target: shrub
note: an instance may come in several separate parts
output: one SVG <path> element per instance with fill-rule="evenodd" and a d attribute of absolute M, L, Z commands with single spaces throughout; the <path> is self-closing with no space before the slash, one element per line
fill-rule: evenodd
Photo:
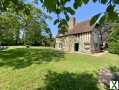
<path fill-rule="evenodd" d="M 111 29 L 113 30 L 109 33 L 108 40 L 108 51 L 111 53 L 115 54 L 119 54 L 119 26 L 115 26 Z"/>

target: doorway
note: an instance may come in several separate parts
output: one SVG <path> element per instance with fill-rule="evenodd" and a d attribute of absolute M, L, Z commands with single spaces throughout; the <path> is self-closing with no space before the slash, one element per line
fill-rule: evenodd
<path fill-rule="evenodd" d="M 75 43 L 74 46 L 74 51 L 79 51 L 79 43 Z"/>

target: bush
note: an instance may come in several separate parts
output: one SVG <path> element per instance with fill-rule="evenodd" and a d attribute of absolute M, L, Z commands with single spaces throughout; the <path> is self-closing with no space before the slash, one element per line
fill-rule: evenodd
<path fill-rule="evenodd" d="M 115 54 L 119 54 L 119 43 L 117 43 L 112 41 L 112 42 L 109 43 L 108 46 L 109 44 L 108 50 L 109 52 Z"/>

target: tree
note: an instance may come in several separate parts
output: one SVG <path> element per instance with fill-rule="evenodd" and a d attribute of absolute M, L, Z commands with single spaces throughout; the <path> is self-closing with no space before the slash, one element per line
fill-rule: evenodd
<path fill-rule="evenodd" d="M 39 44 L 41 40 L 40 40 L 42 36 L 47 37 L 44 35 L 49 34 L 49 28 L 48 30 L 48 26 L 45 20 L 49 18 L 50 17 L 45 14 L 39 9 L 35 7 L 31 4 L 24 4 L 24 8 L 25 7 L 21 12 L 17 12 L 17 14 L 13 7 L 8 7 L 6 11 L 5 9 L 4 12 L 1 12 L 0 21 L 0 30 L 1 34 L 0 36 L 0 40 L 3 45 L 18 45 L 19 43 L 23 44 L 22 43 L 33 45 L 37 45 Z M 25 13 L 24 14 L 24 10 L 25 8 Z M 41 34 L 43 33 L 45 32 L 45 34 Z M 22 33 L 24 34 L 21 34 Z"/>
<path fill-rule="evenodd" d="M 67 24 L 68 19 L 69 21 L 69 16 L 74 14 L 77 8 L 83 6 L 81 5 L 86 4 L 91 0 L 74 0 L 73 6 L 67 7 L 66 4 L 67 3 L 71 0 L 52 0 L 52 3 L 50 0 L 33 0 L 34 3 L 38 3 L 38 1 L 40 1 L 41 2 L 43 7 L 47 9 L 47 11 L 51 13 L 51 12 L 55 12 L 56 13 L 58 17 L 55 21 L 55 24 L 58 24 L 60 31 L 61 29 L 60 28 L 65 27 L 61 25 L 65 25 L 66 28 Z M 92 0 L 95 4 L 95 2 L 99 2 L 99 3 L 107 5 L 107 7 L 106 12 L 100 13 L 94 16 L 91 21 L 91 24 L 94 24 L 98 19 L 102 19 L 99 17 L 105 17 L 103 16 L 108 15 L 109 19 L 113 19 L 118 16 L 117 10 L 114 9 L 116 9 L 115 6 L 115 5 L 119 4 L 119 0 Z M 24 13 L 29 14 L 29 8 L 27 8 L 25 2 L 24 4 L 24 0 L 0 0 L 0 12 L 6 11 L 10 8 L 12 8 L 12 10 L 18 13 L 19 12 L 24 11 Z M 65 16 L 65 18 L 60 17 L 60 15 L 62 12 Z M 62 24 L 59 23 L 62 22 L 63 19 L 66 22 Z"/>
<path fill-rule="evenodd" d="M 21 26 L 17 24 L 20 22 L 18 21 L 19 15 L 19 13 L 23 12 L 24 15 L 30 15 L 30 14 L 29 10 L 30 11 L 28 7 L 25 7 L 28 5 L 23 1 L 25 0 L 0 0 L 0 19 L 3 21 L 0 21 L 1 25 L 0 23 L 1 27 L 0 30 L 2 31 L 1 35 L 0 39 L 1 37 L 2 42 L 5 41 L 4 43 L 7 43 L 8 44 L 7 40 L 11 46 L 10 42 L 11 43 L 13 44 L 12 40 L 13 41 L 14 39 L 14 44 L 16 44 L 17 44 L 19 40 L 20 28 L 15 28 Z M 13 34 L 14 31 L 14 36 Z M 5 38 L 6 35 L 6 40 Z M 10 38 L 8 38 L 9 36 Z M 11 37 L 10 36 L 11 34 Z M 3 36 L 5 37 L 2 37 Z"/>
<path fill-rule="evenodd" d="M 26 11 L 29 9 L 25 7 L 26 3 L 25 5 L 24 0 L 0 0 L 0 15 L 2 12 L 6 12 L 10 10 L 13 12 L 19 13 L 18 12 L 24 11 L 24 13 L 28 13 Z"/>
<path fill-rule="evenodd" d="M 17 37 L 17 33 L 19 29 L 19 25 L 20 27 L 18 20 L 17 22 L 17 18 L 13 16 L 6 13 L 4 13 L 4 14 L 0 16 L 0 40 L 1 44 L 6 45 L 12 45 L 16 43 Z"/>
<path fill-rule="evenodd" d="M 47 19 L 51 18 L 44 13 L 43 12 L 43 11 L 35 7 L 31 4 L 27 4 L 26 7 L 29 8 L 30 11 L 28 12 L 31 13 L 27 15 L 25 14 L 23 13 L 25 12 L 20 12 L 18 16 L 19 16 L 19 19 L 18 19 L 21 25 L 22 29 L 22 30 L 24 33 L 24 38 L 23 36 L 24 42 L 24 44 L 31 45 L 40 45 L 42 40 L 42 37 L 47 37 L 44 35 L 49 34 L 49 31 L 48 26 L 46 22 L 46 18 Z"/>
<path fill-rule="evenodd" d="M 109 32 L 108 41 L 108 51 L 115 54 L 119 54 L 119 19 L 117 20 L 113 23 L 111 24 L 113 24 L 112 27 L 110 34 Z"/>
<path fill-rule="evenodd" d="M 40 9 L 35 7 L 34 5 L 25 3 L 24 0 L 0 0 L 0 30 L 1 34 L 0 37 L 0 41 L 5 45 L 16 45 L 20 43 L 22 44 L 22 43 L 34 45 L 37 45 L 41 43 L 41 41 L 45 41 L 44 42 L 50 37 L 51 37 L 51 33 L 50 29 L 49 29 L 47 24 L 45 20 L 49 18 L 49 16 L 48 16 L 44 13 Z M 44 39 L 42 38 L 43 36 L 44 38 Z M 49 34 L 50 36 L 48 36 Z"/>
<path fill-rule="evenodd" d="M 78 7 L 80 7 L 85 4 L 87 4 L 90 0 L 74 0 L 73 6 L 67 7 L 66 4 L 67 3 L 72 0 L 52 0 L 52 2 L 49 0 L 40 0 L 42 4 L 42 6 L 46 8 L 48 12 L 51 12 L 49 13 L 53 12 L 57 14 L 57 18 L 54 22 L 54 24 L 58 24 L 59 28 L 58 26 L 59 30 L 63 30 L 61 29 L 63 24 L 64 26 L 65 24 L 65 28 L 67 26 L 67 22 L 69 19 L 70 15 L 73 15 Z M 97 20 L 101 21 L 100 22 L 101 24 L 104 20 L 102 19 L 105 19 L 105 16 L 108 16 L 109 21 L 110 19 L 112 20 L 116 18 L 117 16 L 118 18 L 118 13 L 115 7 L 118 3 L 119 5 L 119 0 L 92 0 L 94 3 L 97 2 L 98 2 L 102 4 L 107 5 L 107 7 L 106 12 L 100 13 L 96 15 L 92 18 L 90 24 L 91 22 L 91 25 L 95 23 L 96 23 Z M 65 17 L 64 18 L 60 17 L 61 12 L 63 14 L 64 14 Z M 59 23 L 62 23 L 62 19 L 63 20 L 66 22 L 62 24 Z M 35 2 L 39 0 L 34 0 Z"/>

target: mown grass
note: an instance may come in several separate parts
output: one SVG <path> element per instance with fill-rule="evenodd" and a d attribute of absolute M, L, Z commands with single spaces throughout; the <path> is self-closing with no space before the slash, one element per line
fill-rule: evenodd
<path fill-rule="evenodd" d="M 11 48 L 11 49 L 0 51 L 0 90 L 101 90 L 103 89 L 99 86 L 96 74 L 100 68 L 105 67 L 115 66 L 119 67 L 119 56 L 117 55 L 111 54 L 107 54 L 97 57 L 84 54 L 67 54 L 57 50 L 48 48 Z"/>

